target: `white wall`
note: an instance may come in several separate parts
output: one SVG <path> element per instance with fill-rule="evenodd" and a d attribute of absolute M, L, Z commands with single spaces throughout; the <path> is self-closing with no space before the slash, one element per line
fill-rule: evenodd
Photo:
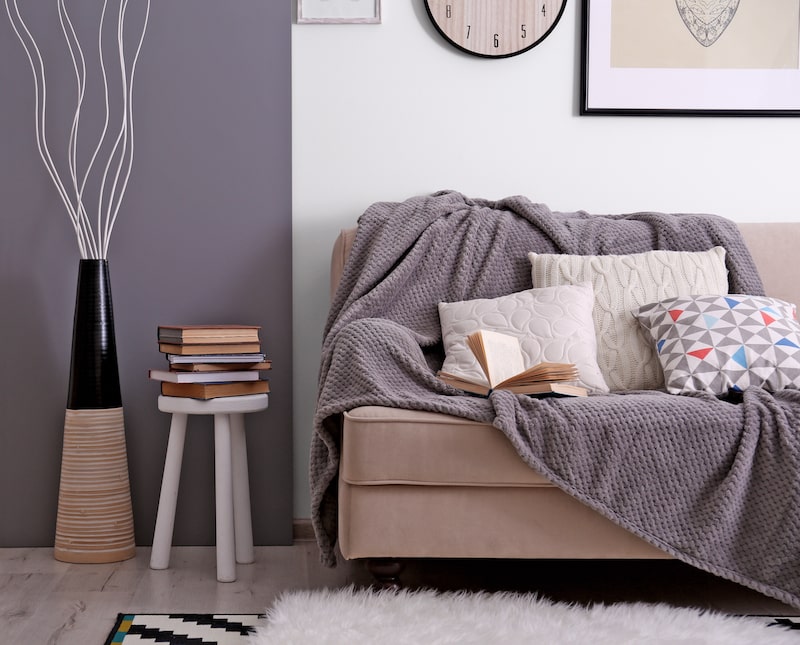
<path fill-rule="evenodd" d="M 310 517 L 307 467 L 322 331 L 327 309 L 330 248 L 339 228 L 349 226 L 373 201 L 396 200 L 445 188 L 492 199 L 520 193 L 555 210 L 611 213 L 650 210 L 673 212 L 712 212 L 737 221 L 800 221 L 796 187 L 797 152 L 800 147 L 800 118 L 578 116 L 580 61 L 580 1 L 570 0 L 554 33 L 527 54 L 493 61 L 469 56 L 446 44 L 430 24 L 422 0 L 384 0 L 382 25 L 293 25 L 293 223 L 294 257 L 295 517 Z"/>

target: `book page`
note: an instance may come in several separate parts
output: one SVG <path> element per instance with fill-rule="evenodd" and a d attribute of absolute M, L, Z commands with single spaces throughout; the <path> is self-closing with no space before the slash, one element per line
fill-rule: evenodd
<path fill-rule="evenodd" d="M 487 330 L 479 330 L 468 336 L 467 341 L 486 375 L 491 387 L 523 371 L 525 367 L 519 341 L 516 337 L 501 333 Z"/>
<path fill-rule="evenodd" d="M 540 363 L 498 384 L 499 388 L 513 385 L 518 386 L 536 383 L 551 382 L 560 382 L 577 381 L 579 378 L 579 374 L 574 364 L 558 363 Z"/>

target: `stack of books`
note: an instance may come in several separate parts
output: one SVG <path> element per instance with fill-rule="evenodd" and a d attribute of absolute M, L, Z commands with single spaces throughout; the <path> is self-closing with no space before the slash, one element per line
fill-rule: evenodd
<path fill-rule="evenodd" d="M 158 327 L 158 337 L 159 351 L 165 354 L 169 365 L 168 369 L 153 369 L 149 371 L 149 378 L 161 382 L 161 395 L 202 399 L 268 393 L 270 383 L 261 377 L 261 371 L 271 369 L 271 363 L 262 351 L 259 337 L 260 327 L 243 325 L 163 325 Z"/>

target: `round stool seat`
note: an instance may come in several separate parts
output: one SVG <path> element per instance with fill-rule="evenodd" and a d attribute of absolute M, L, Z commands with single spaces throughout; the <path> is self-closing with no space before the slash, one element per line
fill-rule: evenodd
<path fill-rule="evenodd" d="M 158 400 L 158 408 L 161 412 L 192 414 L 223 414 L 256 412 L 266 409 L 268 405 L 268 394 L 253 394 L 240 396 L 222 397 L 203 400 L 184 397 L 178 397 L 159 395 Z"/>

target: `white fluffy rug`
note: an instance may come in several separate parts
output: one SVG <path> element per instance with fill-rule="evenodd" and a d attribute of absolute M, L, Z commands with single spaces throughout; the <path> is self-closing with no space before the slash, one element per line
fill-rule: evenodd
<path fill-rule="evenodd" d="M 487 645 L 491 644 L 516 645 L 764 645 L 800 644 L 800 634 L 778 626 L 768 626 L 769 619 L 737 617 L 700 610 L 676 608 L 665 605 L 632 604 L 598 605 L 589 608 L 543 600 L 531 594 L 439 593 L 433 591 L 371 592 L 348 588 L 334 591 L 293 592 L 282 595 L 267 612 L 267 624 L 252 640 L 253 645 Z"/>

